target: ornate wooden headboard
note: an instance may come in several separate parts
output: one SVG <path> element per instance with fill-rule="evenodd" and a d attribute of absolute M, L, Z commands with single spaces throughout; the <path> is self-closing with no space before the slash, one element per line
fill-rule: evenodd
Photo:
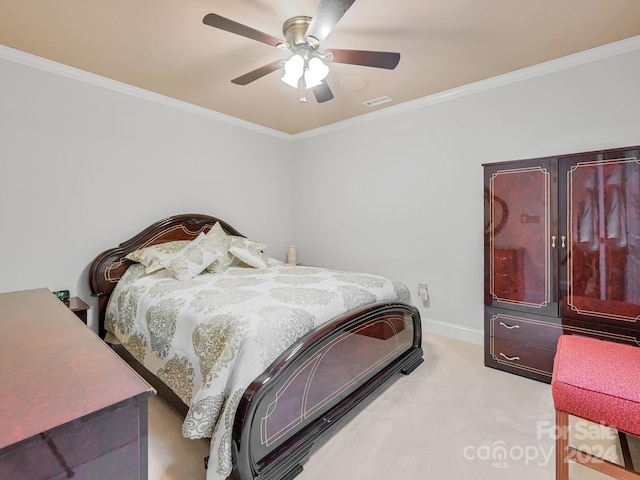
<path fill-rule="evenodd" d="M 133 237 L 114 248 L 109 249 L 101 253 L 93 260 L 89 272 L 89 283 L 92 295 L 99 297 L 99 335 L 104 338 L 105 332 L 104 328 L 105 312 L 109 298 L 118 281 L 132 262 L 124 257 L 134 250 L 144 247 L 176 240 L 190 240 L 195 238 L 202 232 L 206 232 L 218 221 L 227 234 L 242 236 L 234 227 L 219 219 L 211 216 L 199 214 L 181 214 L 165 218 L 149 226 Z"/>

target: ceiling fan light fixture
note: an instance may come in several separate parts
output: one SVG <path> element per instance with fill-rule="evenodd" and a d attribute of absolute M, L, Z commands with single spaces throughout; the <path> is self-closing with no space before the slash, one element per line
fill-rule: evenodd
<path fill-rule="evenodd" d="M 285 41 L 255 29 L 214 13 L 207 14 L 203 19 L 203 24 L 290 52 L 291 56 L 285 63 L 281 80 L 292 87 L 300 89 L 300 101 L 305 102 L 305 92 L 307 88 L 314 88 L 313 93 L 318 103 L 323 103 L 335 98 L 325 79 L 330 68 L 323 62 L 332 62 L 394 70 L 400 59 L 400 53 L 394 52 L 341 49 L 335 49 L 325 52 L 320 52 L 320 44 L 328 35 L 356 0 L 320 0 L 313 16 L 294 16 L 285 21 L 282 28 Z M 278 59 L 231 80 L 235 85 L 246 85 L 280 69 L 282 62 Z M 365 80 L 359 90 L 366 88 L 368 84 Z"/>
<path fill-rule="evenodd" d="M 281 80 L 292 87 L 297 88 L 299 80 L 302 76 L 304 72 L 305 63 L 304 59 L 301 55 L 295 54 L 285 62 L 284 67 L 284 73 Z"/>
<path fill-rule="evenodd" d="M 309 60 L 308 64 L 308 68 L 305 69 L 305 74 L 304 74 L 306 86 L 309 88 L 312 88 L 322 83 L 322 81 L 327 76 L 329 72 L 329 68 L 319 57 L 314 57 Z"/>

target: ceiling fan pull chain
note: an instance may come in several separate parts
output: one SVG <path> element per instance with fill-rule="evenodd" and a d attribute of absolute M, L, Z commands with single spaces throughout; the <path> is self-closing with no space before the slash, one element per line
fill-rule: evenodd
<path fill-rule="evenodd" d="M 302 103 L 306 103 L 306 94 L 305 96 L 306 90 L 306 84 L 305 80 L 304 75 L 300 78 L 300 102 Z"/>

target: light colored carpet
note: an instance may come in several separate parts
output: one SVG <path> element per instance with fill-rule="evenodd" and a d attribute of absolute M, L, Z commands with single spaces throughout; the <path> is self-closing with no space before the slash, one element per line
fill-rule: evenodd
<path fill-rule="evenodd" d="M 407 480 L 441 479 L 496 480 L 553 480 L 555 476 L 555 453 L 553 431 L 555 417 L 549 385 L 491 369 L 483 366 L 483 350 L 481 346 L 427 333 L 422 341 L 426 360 L 409 376 L 398 375 L 395 382 L 367 402 L 366 408 L 351 417 L 348 423 L 314 451 L 298 478 L 302 480 L 387 480 L 391 478 Z M 206 477 L 202 459 L 208 454 L 208 440 L 192 441 L 181 437 L 182 419 L 159 398 L 151 398 L 149 405 L 149 480 L 202 480 Z M 606 478 L 572 465 L 572 479 L 597 479 Z"/>

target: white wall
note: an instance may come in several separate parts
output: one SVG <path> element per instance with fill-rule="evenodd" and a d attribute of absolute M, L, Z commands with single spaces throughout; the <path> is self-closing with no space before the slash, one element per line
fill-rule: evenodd
<path fill-rule="evenodd" d="M 426 329 L 478 342 L 482 341 L 483 317 L 483 163 L 640 144 L 640 49 L 631 52 L 539 76 L 459 95 L 365 123 L 356 123 L 334 131 L 296 141 L 295 236 L 300 262 L 343 269 L 369 271 L 386 275 L 408 284 L 421 311 Z M 418 282 L 428 283 L 431 295 L 430 308 L 423 308 L 415 293 Z"/>
<path fill-rule="evenodd" d="M 528 75 L 517 81 L 489 82 L 489 87 L 475 88 L 387 111 L 391 114 L 331 127 L 322 133 L 285 138 L 130 95 L 0 58 L 0 148 L 3 170 L 0 176 L 0 221 L 2 237 L 0 292 L 39 287 L 66 288 L 90 301 L 86 278 L 88 265 L 96 254 L 134 235 L 141 227 L 170 214 L 196 212 L 220 216 L 249 236 L 267 243 L 271 255 L 284 259 L 287 244 L 296 242 L 301 263 L 380 273 L 404 282 L 411 288 L 428 330 L 480 342 L 483 328 L 483 216 L 482 163 L 640 144 L 639 91 L 640 49 L 636 49 L 543 75 Z M 423 308 L 416 299 L 415 290 L 420 281 L 430 285 L 431 307 Z"/>
<path fill-rule="evenodd" d="M 95 305 L 95 299 L 91 299 L 86 279 L 89 264 L 97 254 L 122 242 L 156 220 L 178 213 L 206 213 L 226 220 L 247 236 L 261 240 L 269 246 L 268 253 L 283 259 L 293 235 L 291 141 L 121 93 L 0 58 L 0 151 L 2 166 L 0 174 L 0 223 L 2 242 L 0 292 L 45 287 L 55 290 L 68 289 Z M 95 327 L 95 320 L 91 314 L 91 325 Z"/>

